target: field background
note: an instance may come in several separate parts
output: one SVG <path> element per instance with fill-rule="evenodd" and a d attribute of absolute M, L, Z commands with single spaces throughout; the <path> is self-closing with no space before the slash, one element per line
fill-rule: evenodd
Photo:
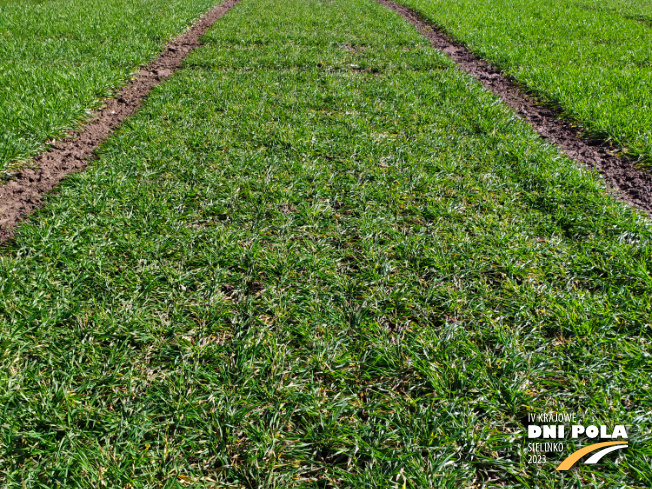
<path fill-rule="evenodd" d="M 0 479 L 7 487 L 232 487 L 236 488 L 650 487 L 651 340 L 652 292 L 649 219 L 609 196 L 598 174 L 581 168 L 543 140 L 475 80 L 460 71 L 399 16 L 371 0 L 244 0 L 218 22 L 176 75 L 155 89 L 144 105 L 100 150 L 100 158 L 83 173 L 72 175 L 0 250 Z M 586 423 L 631 425 L 628 454 L 562 474 L 554 471 L 559 455 L 538 467 L 527 463 L 523 440 L 527 413 L 576 412 Z"/>

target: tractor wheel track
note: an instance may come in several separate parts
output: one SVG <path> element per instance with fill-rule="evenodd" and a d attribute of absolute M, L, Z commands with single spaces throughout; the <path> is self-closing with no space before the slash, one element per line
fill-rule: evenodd
<path fill-rule="evenodd" d="M 542 105 L 524 91 L 514 82 L 503 75 L 501 71 L 473 53 L 460 43 L 453 40 L 437 26 L 426 20 L 413 10 L 389 0 L 375 0 L 380 4 L 398 13 L 414 26 L 427 38 L 431 41 L 434 47 L 449 56 L 462 70 L 476 78 L 487 89 L 498 96 L 510 107 L 530 124 L 538 134 L 551 143 L 556 145 L 570 158 L 588 167 L 593 168 L 600 172 L 611 187 L 618 198 L 647 213 L 652 215 L 652 173 L 639 168 L 634 160 L 611 153 L 599 143 L 582 138 L 581 130 L 561 118 L 561 112 Z"/>
<path fill-rule="evenodd" d="M 225 0 L 204 15 L 189 30 L 166 45 L 159 57 L 140 71 L 136 78 L 120 90 L 116 97 L 105 101 L 105 107 L 95 113 L 91 120 L 81 130 L 71 138 L 53 143 L 50 149 L 36 156 L 33 160 L 33 165 L 11 175 L 11 179 L 0 189 L 0 243 L 13 236 L 13 228 L 42 204 L 43 195 L 50 191 L 70 173 L 81 170 L 95 157 L 95 152 L 99 145 L 103 143 L 126 118 L 134 114 L 153 87 L 169 77 L 180 68 L 184 59 L 195 49 L 201 45 L 200 38 L 210 27 L 241 0 Z"/>

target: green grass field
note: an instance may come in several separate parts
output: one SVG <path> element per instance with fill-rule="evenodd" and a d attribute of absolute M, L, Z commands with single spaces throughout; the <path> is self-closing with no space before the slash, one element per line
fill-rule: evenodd
<path fill-rule="evenodd" d="M 243 0 L 211 29 L 184 69 L 155 90 L 141 110 L 101 149 L 101 157 L 84 173 L 72 175 L 0 252 L 0 480 L 5 487 L 202 487 L 267 488 L 650 487 L 650 475 L 651 275 L 652 231 L 648 219 L 608 196 L 599 177 L 561 155 L 394 13 L 369 0 Z M 557 458 L 539 466 L 526 463 L 523 420 L 529 412 L 573 412 L 589 422 L 629 425 L 631 446 L 626 455 L 566 473 L 555 472 Z"/>
<path fill-rule="evenodd" d="M 534 0 L 398 0 L 403 4 L 414 9 L 465 44 L 473 51 L 502 69 L 546 102 L 561 109 L 572 120 L 584 128 L 587 136 L 607 141 L 617 151 L 622 151 L 648 164 L 652 163 L 652 52 L 652 3 L 640 0 L 557 0 L 545 2 Z"/>
<path fill-rule="evenodd" d="M 214 0 L 104 0 L 97 2 L 74 0 L 0 0 L 0 177 L 43 149 L 48 140 L 61 138 L 87 118 L 91 110 L 99 107 L 101 100 L 110 96 L 117 87 L 125 83 L 137 68 L 152 59 L 172 37 L 179 34 L 195 19 L 215 4 Z"/>

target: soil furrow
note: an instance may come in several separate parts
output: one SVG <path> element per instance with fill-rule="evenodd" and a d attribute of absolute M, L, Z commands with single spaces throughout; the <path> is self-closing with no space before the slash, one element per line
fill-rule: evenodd
<path fill-rule="evenodd" d="M 136 112 L 151 89 L 179 69 L 190 52 L 200 46 L 200 37 L 240 0 L 226 0 L 208 12 L 186 32 L 168 44 L 157 59 L 139 71 L 138 76 L 120 90 L 116 97 L 105 101 L 105 107 L 95 113 L 94 117 L 81 130 L 71 138 L 53 143 L 51 149 L 36 156 L 33 160 L 33 166 L 12 174 L 10 181 L 0 188 L 0 243 L 13 235 L 13 228 L 41 205 L 43 195 L 50 191 L 70 173 L 83 169 L 94 157 L 95 151 L 125 119 Z"/>
<path fill-rule="evenodd" d="M 431 41 L 434 47 L 449 56 L 460 68 L 480 81 L 483 86 L 498 96 L 522 117 L 545 139 L 561 148 L 566 155 L 583 164 L 600 172 L 611 187 L 618 198 L 649 214 L 652 213 L 652 173 L 637 167 L 636 162 L 629 158 L 611 153 L 599 142 L 582 138 L 581 129 L 573 126 L 561 118 L 561 111 L 541 105 L 498 69 L 471 52 L 460 43 L 450 39 L 448 35 L 435 25 L 422 18 L 419 14 L 408 8 L 389 0 L 375 0 L 401 15 Z"/>

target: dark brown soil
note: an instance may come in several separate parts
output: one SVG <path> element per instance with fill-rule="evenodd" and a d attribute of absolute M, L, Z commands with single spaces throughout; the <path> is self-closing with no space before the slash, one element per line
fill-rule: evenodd
<path fill-rule="evenodd" d="M 205 15 L 185 33 L 167 45 L 159 57 L 139 72 L 138 76 L 120 91 L 117 97 L 106 101 L 106 107 L 97 112 L 81 132 L 66 140 L 53 143 L 50 149 L 34 158 L 34 166 L 15 173 L 7 184 L 0 188 L 0 243 L 12 235 L 12 228 L 41 205 L 42 196 L 53 188 L 70 173 L 84 168 L 94 157 L 95 151 L 127 117 L 134 114 L 152 88 L 181 67 L 183 61 L 192 50 L 200 46 L 200 38 L 208 29 L 240 0 L 226 0 Z"/>
<path fill-rule="evenodd" d="M 452 40 L 440 29 L 410 9 L 388 0 L 376 0 L 381 4 L 397 12 L 412 24 L 426 37 L 432 41 L 434 47 L 444 52 L 463 70 L 476 78 L 489 90 L 498 96 L 529 123 L 543 138 L 559 147 L 571 158 L 600 172 L 620 199 L 648 213 L 652 213 L 652 174 L 637 167 L 633 160 L 610 153 L 599 141 L 583 139 L 580 130 L 561 118 L 561 112 L 542 105 L 526 93 L 497 69 L 471 52 L 461 44 Z"/>

